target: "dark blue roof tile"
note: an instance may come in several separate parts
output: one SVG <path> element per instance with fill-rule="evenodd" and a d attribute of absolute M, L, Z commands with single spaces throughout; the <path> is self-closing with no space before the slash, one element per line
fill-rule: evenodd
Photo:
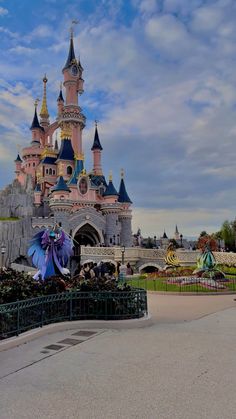
<path fill-rule="evenodd" d="M 55 191 L 69 191 L 70 193 L 70 190 L 67 185 L 63 177 L 64 176 L 60 176 L 57 180 L 57 184 L 50 190 Z"/>
<path fill-rule="evenodd" d="M 129 197 L 127 193 L 124 181 L 124 179 L 122 178 L 120 183 L 119 192 L 118 202 L 125 203 L 132 203 L 132 202 Z"/>
<path fill-rule="evenodd" d="M 93 145 L 91 149 L 92 151 L 95 150 L 103 150 L 102 146 L 101 146 L 98 133 L 97 128 L 96 126 L 95 131 L 94 140 Z"/>
<path fill-rule="evenodd" d="M 61 141 L 61 145 L 58 157 L 58 160 L 70 160 L 68 161 L 74 160 L 74 152 L 72 147 L 71 140 L 69 139 L 64 139 Z"/>

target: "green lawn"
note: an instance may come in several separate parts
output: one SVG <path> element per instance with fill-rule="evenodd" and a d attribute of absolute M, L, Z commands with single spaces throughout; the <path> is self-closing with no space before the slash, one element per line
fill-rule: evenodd
<path fill-rule="evenodd" d="M 19 217 L 0 217 L 0 221 L 14 221 L 19 220 Z"/>
<path fill-rule="evenodd" d="M 128 279 L 126 282 L 133 287 L 142 288 L 149 291 L 154 291 L 177 292 L 217 292 L 228 291 L 226 289 L 220 290 L 207 288 L 202 286 L 199 284 L 188 285 L 184 285 L 172 284 L 168 283 L 166 278 L 159 278 L 155 280 L 153 279 L 135 278 L 133 279 Z M 232 291 L 236 290 L 236 281 L 229 283 L 225 283 L 225 285 L 228 289 Z"/>

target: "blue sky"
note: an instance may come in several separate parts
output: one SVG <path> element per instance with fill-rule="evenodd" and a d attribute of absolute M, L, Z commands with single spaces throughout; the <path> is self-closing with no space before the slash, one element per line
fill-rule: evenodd
<path fill-rule="evenodd" d="M 160 235 L 165 228 L 170 237 L 174 232 L 176 222 L 184 236 L 197 235 L 201 230 L 216 231 L 225 219 L 234 219 L 236 215 L 236 60 L 236 2 L 232 0 L 73 0 L 37 0 L 33 1 L 0 0 L 0 188 L 10 182 L 14 174 L 13 162 L 17 149 L 28 144 L 31 137 L 29 129 L 32 120 L 34 99 L 42 96 L 42 77 L 46 71 L 48 78 L 48 103 L 52 121 L 56 113 L 56 101 L 62 76 L 61 71 L 68 53 L 69 29 L 72 18 L 81 20 L 75 32 L 75 48 L 84 68 L 85 92 L 79 100 L 87 119 L 87 125 L 84 131 L 84 147 L 87 169 L 91 167 L 90 149 L 93 136 L 93 120 L 98 118 L 100 138 L 103 148 L 103 167 L 106 175 L 113 169 L 114 184 L 118 187 L 120 167 L 125 168 L 127 189 L 134 203 L 134 231 L 140 226 L 144 235 Z"/>

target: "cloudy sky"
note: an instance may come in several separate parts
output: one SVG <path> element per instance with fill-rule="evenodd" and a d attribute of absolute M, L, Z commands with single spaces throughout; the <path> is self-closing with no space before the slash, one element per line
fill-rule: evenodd
<path fill-rule="evenodd" d="M 32 120 L 34 99 L 42 96 L 42 77 L 46 71 L 48 78 L 48 98 L 51 121 L 56 115 L 56 100 L 62 78 L 61 70 L 65 62 L 68 51 L 70 20 L 79 18 L 80 24 L 76 27 L 75 48 L 84 68 L 85 92 L 79 100 L 87 119 L 87 125 L 84 131 L 84 147 L 87 169 L 91 168 L 90 149 L 93 137 L 94 119 L 98 119 L 100 138 L 103 148 L 103 165 L 106 176 L 113 169 L 114 184 L 118 187 L 120 167 L 125 167 L 127 190 L 134 203 L 134 232 L 140 226 L 144 235 L 160 235 L 164 228 L 169 236 L 173 234 L 176 222 L 184 236 L 196 236 L 201 230 L 216 231 L 225 219 L 234 219 L 236 215 L 236 6 L 235 0 L 33 0 L 0 0 L 0 188 L 12 180 L 17 149 L 29 143 L 31 136 L 29 129 Z"/>

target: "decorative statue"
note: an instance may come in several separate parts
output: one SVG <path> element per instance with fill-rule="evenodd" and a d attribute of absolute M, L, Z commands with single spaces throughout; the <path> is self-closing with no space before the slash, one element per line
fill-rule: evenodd
<path fill-rule="evenodd" d="M 68 263 L 70 257 L 73 253 L 72 249 L 73 247 L 73 242 L 69 236 L 59 227 L 56 225 L 52 230 L 46 229 L 36 234 L 30 242 L 30 246 L 28 250 L 28 256 L 32 257 L 33 265 L 39 269 L 38 272 L 34 275 L 34 279 L 39 279 L 40 277 L 44 280 L 52 276 L 59 275 L 68 275 L 69 271 L 66 267 Z"/>
<path fill-rule="evenodd" d="M 175 268 L 180 266 L 180 262 L 177 256 L 176 255 L 174 243 L 170 242 L 167 248 L 167 251 L 165 259 L 166 266 L 165 266 L 164 270 L 171 268 Z"/>
<path fill-rule="evenodd" d="M 194 272 L 198 277 L 202 277 L 205 273 L 208 277 L 210 274 L 210 278 L 215 279 L 220 279 L 224 278 L 224 274 L 215 266 L 217 265 L 216 260 L 212 252 L 212 245 L 211 240 L 206 240 L 204 244 L 201 248 L 202 252 L 197 261 L 197 268 Z"/>

